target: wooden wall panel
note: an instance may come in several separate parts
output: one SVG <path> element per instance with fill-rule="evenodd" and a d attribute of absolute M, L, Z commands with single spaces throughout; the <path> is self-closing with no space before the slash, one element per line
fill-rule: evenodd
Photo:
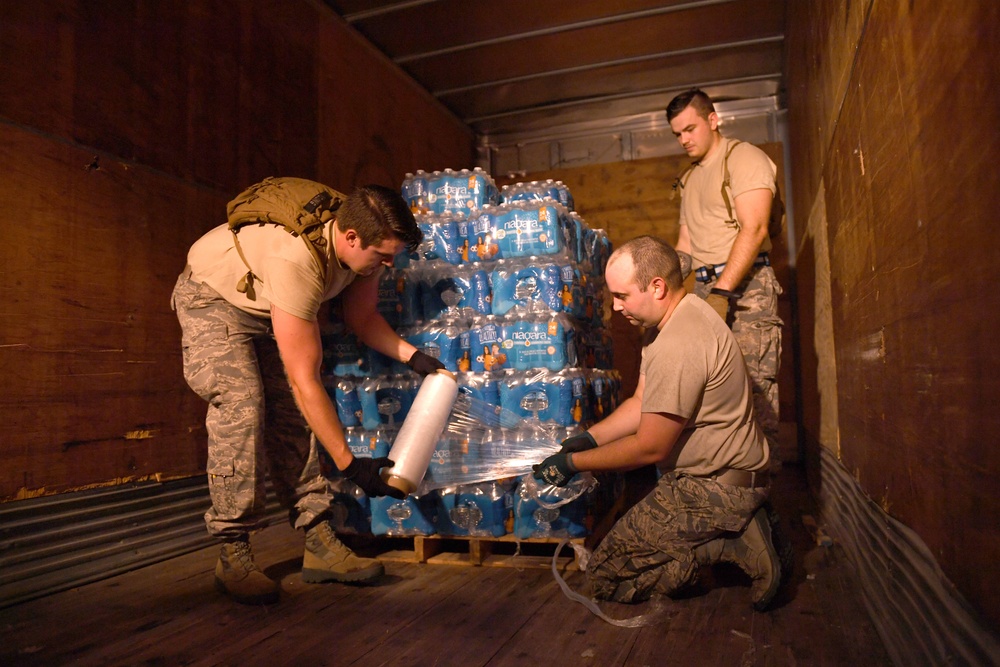
<path fill-rule="evenodd" d="M 237 3 L 230 0 L 203 0 L 187 3 L 161 3 L 139 0 L 93 1 L 50 0 L 30 3 L 5 3 L 0 10 L 0 37 L 20 66 L 0 70 L 0 116 L 74 142 L 190 180 L 235 192 L 267 176 L 280 174 L 322 178 L 342 190 L 367 181 L 397 187 L 408 170 L 471 167 L 474 157 L 472 132 L 369 45 L 328 8 L 310 1 Z"/>
<path fill-rule="evenodd" d="M 993 555 L 1000 552 L 1000 534 L 991 529 L 1000 510 L 1000 498 L 986 490 L 1000 473 L 1000 456 L 993 444 L 1000 436 L 1000 419 L 992 406 L 1000 399 L 999 356 L 991 338 L 1000 325 L 1000 313 L 980 298 L 992 291 L 989 271 L 971 271 L 972 266 L 990 267 L 995 256 L 992 193 L 1000 190 L 1000 174 L 997 170 L 1000 74 L 989 56 L 1000 36 L 1000 5 L 985 0 L 954 5 L 874 0 L 859 15 L 856 3 L 794 3 L 790 8 L 790 113 L 794 163 L 804 168 L 795 181 L 797 211 L 804 202 L 816 202 L 798 248 L 800 318 L 806 305 L 812 308 L 813 341 L 802 330 L 803 365 L 815 359 L 817 391 L 804 404 L 808 442 L 832 448 L 874 503 L 921 536 L 949 579 L 980 615 L 1000 623 L 1000 582 L 991 576 Z M 829 249 L 829 321 L 823 322 L 825 268 L 820 260 L 824 222 Z M 856 48 L 819 37 L 809 44 L 808 35 L 841 29 L 843 41 L 857 34 Z M 853 30 L 854 17 L 862 17 L 861 29 Z"/>
<path fill-rule="evenodd" d="M 810 0 L 810 2 L 789 2 L 785 39 L 790 145 L 794 150 L 792 176 L 795 210 L 804 212 L 813 210 L 812 199 L 819 188 L 827 152 L 847 87 L 856 52 L 873 0 L 846 2 L 842 0 Z M 801 224 L 796 227 L 797 245 L 802 242 L 805 226 Z"/>
<path fill-rule="evenodd" d="M 318 154 L 318 173 L 330 183 L 378 183 L 400 187 L 407 172 L 470 168 L 475 167 L 472 132 L 421 89 L 332 13 L 323 23 L 321 45 L 336 43 L 352 48 L 320 48 L 318 55 L 320 66 L 318 91 L 321 132 L 317 138 Z"/>
<path fill-rule="evenodd" d="M 180 331 L 168 301 L 178 270 L 178 250 L 192 243 L 206 226 L 206 217 L 226 204 L 223 196 L 134 166 L 108 160 L 94 164 L 92 153 L 7 125 L 0 125 L 0 160 L 12 167 L 0 182 L 0 198 L 5 205 L 5 241 L 0 247 L 4 281 L 0 281 L 0 299 L 6 305 L 0 359 L 7 381 L 0 393 L 3 418 L 0 422 L 0 498 L 159 475 L 182 475 L 196 472 L 204 461 L 204 406 L 185 386 L 180 369 Z"/>
<path fill-rule="evenodd" d="M 164 3 L 141 0 L 38 0 L 28 3 L 0 3 L 0 43 L 4 44 L 5 67 L 0 68 L 0 160 L 8 166 L 0 185 L 4 242 L 0 248 L 0 296 L 6 305 L 0 356 L 8 380 L 0 391 L 0 500 L 144 478 L 201 474 L 205 465 L 204 404 L 187 387 L 181 375 L 179 328 L 167 301 L 191 242 L 224 219 L 226 201 L 250 183 L 275 173 L 315 178 L 345 190 L 366 181 L 399 188 L 405 173 L 422 167 L 469 166 L 475 151 L 471 132 L 390 62 L 361 45 L 349 28 L 324 5 L 308 0 L 245 3 L 222 0 Z"/>

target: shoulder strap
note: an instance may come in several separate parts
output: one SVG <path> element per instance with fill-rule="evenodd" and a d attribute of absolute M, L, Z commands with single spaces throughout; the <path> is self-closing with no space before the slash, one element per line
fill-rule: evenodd
<path fill-rule="evenodd" d="M 684 188 L 692 170 L 697 166 L 698 162 L 694 162 L 690 164 L 674 179 L 669 197 L 671 201 L 676 197 L 678 191 Z"/>
<path fill-rule="evenodd" d="M 728 219 L 726 220 L 727 224 L 735 225 L 738 229 L 739 225 L 733 214 L 733 207 L 727 190 L 731 190 L 731 178 L 728 166 L 728 160 L 735 147 L 743 142 L 739 140 L 733 140 L 729 146 L 723 160 L 723 179 L 721 189 L 721 193 L 726 206 Z"/>

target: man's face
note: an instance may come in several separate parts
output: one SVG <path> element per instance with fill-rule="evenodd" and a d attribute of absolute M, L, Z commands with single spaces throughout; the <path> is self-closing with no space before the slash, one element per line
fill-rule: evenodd
<path fill-rule="evenodd" d="M 647 287 L 646 291 L 641 291 L 634 281 L 634 268 L 631 257 L 625 255 L 615 259 L 606 267 L 605 276 L 607 286 L 613 298 L 613 309 L 621 313 L 632 325 L 649 327 L 657 325 L 659 320 L 654 311 L 653 292 Z"/>
<path fill-rule="evenodd" d="M 371 275 L 384 266 L 388 267 L 392 266 L 395 256 L 405 249 L 405 243 L 396 237 L 390 236 L 379 243 L 362 248 L 360 239 L 352 230 L 347 233 L 348 249 L 340 259 L 353 271 L 363 277 Z"/>
<path fill-rule="evenodd" d="M 694 106 L 690 105 L 670 121 L 671 128 L 678 141 L 690 157 L 697 161 L 703 159 L 714 145 L 716 138 L 714 132 L 718 126 L 718 118 L 715 112 L 710 113 L 707 119 L 700 116 Z"/>

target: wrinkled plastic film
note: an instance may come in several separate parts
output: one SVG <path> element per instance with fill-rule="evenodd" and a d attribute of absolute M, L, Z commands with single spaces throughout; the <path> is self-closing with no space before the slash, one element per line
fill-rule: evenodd
<path fill-rule="evenodd" d="M 420 487 L 420 493 L 436 489 L 525 476 L 532 472 L 532 467 L 560 449 L 560 427 L 556 424 L 544 423 L 534 419 L 525 419 L 509 410 L 476 398 L 465 392 L 459 392 L 446 427 L 430 462 L 430 470 Z"/>
<path fill-rule="evenodd" d="M 595 601 L 587 598 L 572 590 L 559 573 L 557 568 L 558 558 L 564 547 L 569 544 L 569 540 L 563 539 L 556 548 L 551 561 L 551 569 L 554 577 L 566 597 L 583 605 L 595 615 L 610 624 L 620 627 L 640 627 L 652 624 L 659 620 L 654 614 L 644 614 L 625 619 L 614 619 L 606 615 L 599 607 Z M 586 560 L 580 560 L 579 556 L 581 551 L 589 558 L 589 554 L 581 545 L 572 544 L 577 554 L 581 569 L 586 569 Z"/>
<path fill-rule="evenodd" d="M 548 484 L 541 484 L 532 476 L 527 477 L 522 483 L 522 492 L 533 499 L 542 507 L 546 509 L 556 509 L 571 503 L 584 494 L 594 489 L 597 485 L 597 480 L 589 473 L 578 473 L 564 488 Z"/>

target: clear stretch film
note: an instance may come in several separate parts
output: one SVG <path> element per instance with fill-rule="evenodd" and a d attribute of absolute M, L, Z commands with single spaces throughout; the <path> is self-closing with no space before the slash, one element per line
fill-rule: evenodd
<path fill-rule="evenodd" d="M 440 371 L 425 377 L 390 451 L 389 456 L 395 465 L 382 473 L 388 484 L 409 494 L 417 490 L 427 470 L 431 457 L 447 423 L 458 392 L 456 377 L 446 371 Z"/>

